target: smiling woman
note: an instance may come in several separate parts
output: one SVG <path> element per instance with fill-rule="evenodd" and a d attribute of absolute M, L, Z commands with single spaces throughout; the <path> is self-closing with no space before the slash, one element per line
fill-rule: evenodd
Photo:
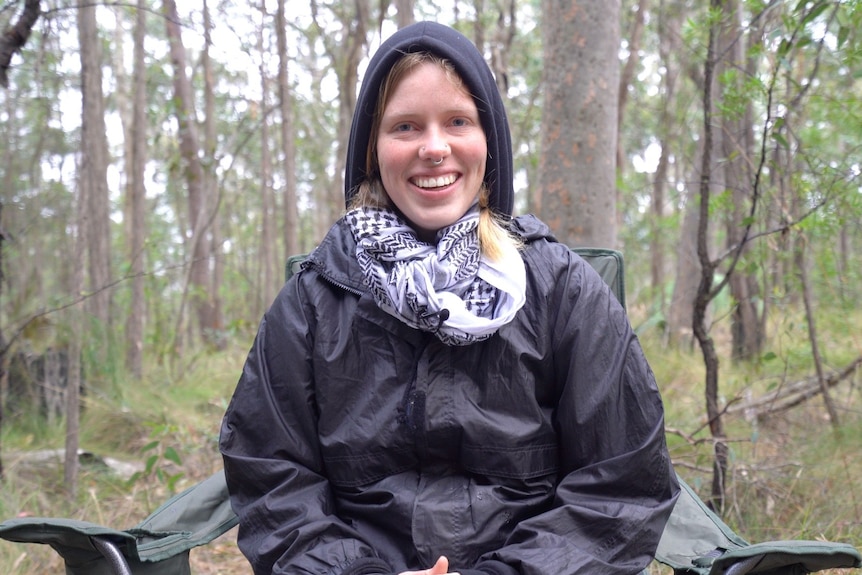
<path fill-rule="evenodd" d="M 554 240 L 546 226 L 530 215 L 513 218 L 512 150 L 507 117 L 493 75 L 478 50 L 460 32 L 426 21 L 400 30 L 379 47 L 364 78 L 352 125 L 345 179 L 346 212 L 288 282 L 264 318 L 222 425 L 220 442 L 231 501 L 240 521 L 238 543 L 258 574 L 297 573 L 439 575 L 452 571 L 465 575 L 572 574 L 578 572 L 637 573 L 650 562 L 678 491 L 664 440 L 663 410 L 656 384 L 623 309 L 591 265 Z"/>

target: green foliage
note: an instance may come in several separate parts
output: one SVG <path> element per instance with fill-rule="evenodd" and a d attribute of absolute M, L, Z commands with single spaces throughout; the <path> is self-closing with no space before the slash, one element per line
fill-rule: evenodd
<path fill-rule="evenodd" d="M 146 457 L 144 469 L 133 474 L 128 483 L 156 480 L 165 485 L 171 494 L 176 493 L 178 481 L 185 475 L 182 471 L 177 471 L 183 464 L 180 456 L 175 447 L 166 443 L 177 432 L 177 427 L 169 424 L 157 424 L 153 423 L 148 425 L 151 429 L 150 436 L 153 439 L 141 448 L 141 455 Z"/>

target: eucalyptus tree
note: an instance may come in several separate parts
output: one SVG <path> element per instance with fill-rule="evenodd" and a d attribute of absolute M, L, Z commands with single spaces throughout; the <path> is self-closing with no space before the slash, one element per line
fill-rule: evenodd
<path fill-rule="evenodd" d="M 215 198 L 207 196 L 205 185 L 205 172 L 201 157 L 201 144 L 192 83 L 187 74 L 187 56 L 178 24 L 179 18 L 174 0 L 164 0 L 163 7 L 173 69 L 174 103 L 179 129 L 179 144 L 182 161 L 182 173 L 187 190 L 189 229 L 184 234 L 188 246 L 189 268 L 187 291 L 196 316 L 200 333 L 205 341 L 210 340 L 218 330 L 215 312 L 210 297 L 213 293 L 210 279 L 209 262 L 212 246 L 208 239 L 211 223 L 210 210 Z M 184 315 L 180 312 L 177 322 L 177 333 Z"/>
<path fill-rule="evenodd" d="M 572 246 L 617 247 L 615 162 L 618 94 L 620 70 L 618 57 L 620 0 L 597 3 L 568 4 L 547 0 L 542 4 L 543 40 L 543 91 L 542 138 L 539 171 L 539 194 L 535 203 L 539 216 L 545 220 L 560 240 Z"/>
<path fill-rule="evenodd" d="M 296 183 L 296 157 L 293 91 L 290 82 L 289 70 L 291 65 L 287 44 L 286 0 L 278 0 L 275 22 L 277 41 L 278 73 L 277 77 L 280 120 L 281 151 L 282 153 L 281 164 L 283 172 L 283 191 L 282 195 L 283 213 L 283 230 L 284 246 L 283 259 L 285 260 L 290 256 L 299 253 L 299 222 Z"/>

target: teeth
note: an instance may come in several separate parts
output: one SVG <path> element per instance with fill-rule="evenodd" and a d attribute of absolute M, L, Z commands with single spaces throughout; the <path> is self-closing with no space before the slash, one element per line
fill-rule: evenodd
<path fill-rule="evenodd" d="M 453 174 L 449 174 L 449 175 L 432 178 L 416 178 L 414 181 L 415 185 L 422 188 L 429 188 L 442 187 L 451 184 L 456 180 L 456 176 Z"/>

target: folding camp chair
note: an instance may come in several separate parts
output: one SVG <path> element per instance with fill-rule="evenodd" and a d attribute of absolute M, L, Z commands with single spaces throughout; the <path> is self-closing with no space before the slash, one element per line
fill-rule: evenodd
<path fill-rule="evenodd" d="M 238 521 L 230 506 L 224 474 L 220 472 L 170 499 L 142 522 L 128 530 L 118 530 L 83 521 L 57 518 L 18 518 L 0 522 L 0 537 L 14 542 L 48 544 L 64 558 L 67 575 L 190 575 L 189 555 L 191 549 L 210 542 L 236 525 Z M 660 540 L 655 559 L 673 569 L 675 575 L 799 575 L 827 569 L 862 567 L 862 556 L 853 545 L 831 542 L 789 540 L 750 544 L 735 533 L 706 507 L 690 487 L 680 478 L 682 492 Z M 578 253 L 599 271 L 623 306 L 625 292 L 622 255 L 617 251 L 603 249 L 576 249 Z M 287 261 L 286 272 L 288 278 L 300 269 L 305 256 L 294 256 Z"/>

